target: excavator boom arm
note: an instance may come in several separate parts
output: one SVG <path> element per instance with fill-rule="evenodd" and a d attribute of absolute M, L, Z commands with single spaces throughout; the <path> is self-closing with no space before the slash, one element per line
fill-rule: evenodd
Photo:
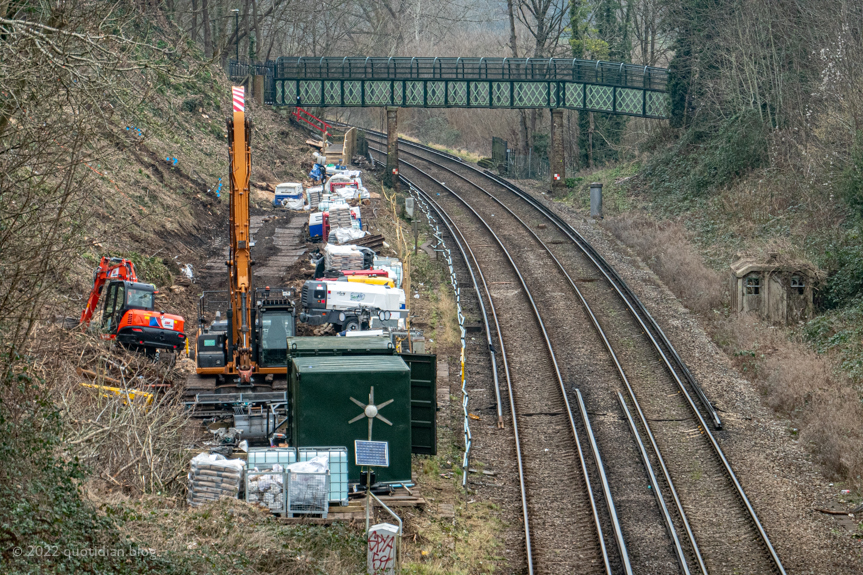
<path fill-rule="evenodd" d="M 138 282 L 134 265 L 130 260 L 119 258 L 114 258 L 102 257 L 99 265 L 94 272 L 93 287 L 89 296 L 87 304 L 81 315 L 80 323 L 88 326 L 98 306 L 102 290 L 106 281 L 110 279 L 125 280 L 133 282 Z"/>
<path fill-rule="evenodd" d="M 249 204 L 251 160 L 250 142 L 251 126 L 244 112 L 244 88 L 234 86 L 233 91 L 233 115 L 228 120 L 230 167 L 230 254 L 228 264 L 231 282 L 230 287 L 231 297 L 230 334 L 232 345 L 236 354 L 233 359 L 236 370 L 244 381 L 248 381 L 252 372 L 251 325 L 252 289 L 250 221 Z"/>

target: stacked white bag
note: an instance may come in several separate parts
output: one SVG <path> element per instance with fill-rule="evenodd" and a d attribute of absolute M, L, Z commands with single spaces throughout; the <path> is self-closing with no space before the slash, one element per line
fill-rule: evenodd
<path fill-rule="evenodd" d="M 188 475 L 189 484 L 187 501 L 193 508 L 224 497 L 237 498 L 242 484 L 245 462 L 241 460 L 230 460 L 218 454 L 202 453 L 192 459 L 190 471 Z"/>
<path fill-rule="evenodd" d="M 350 245 L 341 246 L 328 243 L 325 247 L 326 268 L 333 270 L 358 270 L 363 269 L 364 259 L 364 255 L 356 246 Z"/>

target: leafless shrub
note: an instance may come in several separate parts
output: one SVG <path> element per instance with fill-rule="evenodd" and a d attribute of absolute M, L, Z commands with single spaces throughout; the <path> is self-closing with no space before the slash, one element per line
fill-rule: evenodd
<path fill-rule="evenodd" d="M 57 389 L 58 402 L 62 407 L 72 427 L 66 446 L 85 464 L 91 467 L 97 476 L 118 487 L 130 488 L 135 492 L 177 492 L 184 484 L 180 479 L 187 465 L 184 437 L 184 429 L 189 417 L 178 395 L 170 393 L 157 395 L 151 404 L 139 395 L 133 399 L 96 389 L 84 387 L 71 380 L 65 388 Z"/>
<path fill-rule="evenodd" d="M 659 222 L 647 216 L 636 213 L 627 213 L 622 215 L 604 220 L 603 224 L 616 238 L 636 252 L 639 256 L 686 305 L 694 311 L 705 314 L 722 308 L 726 295 L 723 287 L 727 282 L 723 282 L 719 274 L 705 265 L 695 246 L 691 242 L 683 226 L 670 222 Z"/>
<path fill-rule="evenodd" d="M 816 354 L 803 343 L 791 338 L 786 330 L 779 328 L 768 329 L 756 318 L 751 316 L 735 317 L 713 325 L 719 340 L 725 342 L 726 351 L 740 369 L 757 384 L 766 404 L 789 419 L 799 430 L 799 437 L 806 442 L 829 472 L 838 478 L 848 480 L 859 485 L 863 470 L 863 407 L 849 379 L 837 375 L 834 371 L 832 357 Z"/>
<path fill-rule="evenodd" d="M 93 477 L 129 494 L 178 492 L 183 489 L 182 475 L 187 465 L 186 447 L 191 443 L 189 419 L 179 392 L 183 376 L 175 367 L 126 350 L 81 331 L 69 331 L 57 325 L 40 325 L 40 336 L 30 347 L 35 356 L 41 358 L 35 368 L 50 390 L 50 395 L 61 416 L 66 457 L 75 456 L 92 471 Z"/>

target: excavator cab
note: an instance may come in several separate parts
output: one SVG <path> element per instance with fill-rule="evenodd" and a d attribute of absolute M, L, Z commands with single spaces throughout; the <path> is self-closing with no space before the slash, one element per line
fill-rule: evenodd
<path fill-rule="evenodd" d="M 295 336 L 296 332 L 296 312 L 292 296 L 292 291 L 279 288 L 272 290 L 268 287 L 263 289 L 259 288 L 255 291 L 256 309 L 255 341 L 260 342 L 255 347 L 255 361 L 261 367 L 287 367 L 287 338 Z"/>
<path fill-rule="evenodd" d="M 161 349 L 175 351 L 183 349 L 186 343 L 183 317 L 154 311 L 155 297 L 155 285 L 138 282 L 134 264 L 128 259 L 103 256 L 93 275 L 93 286 L 85 308 L 82 312 L 80 323 L 85 327 L 90 325 L 98 306 L 101 296 L 105 296 L 101 321 L 101 337 L 108 340 L 113 339 L 128 348 L 145 351 L 149 356 Z"/>
<path fill-rule="evenodd" d="M 120 343 L 133 348 L 142 348 L 149 352 L 161 349 L 173 351 L 184 348 L 185 342 L 181 317 L 154 311 L 155 295 L 155 286 L 148 284 L 115 279 L 107 285 L 101 327 L 105 337 L 114 338 Z"/>

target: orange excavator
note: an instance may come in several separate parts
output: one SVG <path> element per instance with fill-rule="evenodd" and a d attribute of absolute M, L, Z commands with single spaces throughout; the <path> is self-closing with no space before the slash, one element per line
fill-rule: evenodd
<path fill-rule="evenodd" d="M 85 326 L 89 325 L 96 310 L 104 289 L 106 296 L 101 322 L 102 338 L 115 340 L 125 346 L 152 355 L 157 350 L 175 351 L 185 347 L 184 317 L 154 310 L 156 289 L 152 284 L 138 282 L 134 265 L 129 259 L 102 257 L 99 265 L 94 272 L 93 287 L 86 306 L 81 315 L 80 323 Z"/>
<path fill-rule="evenodd" d="M 249 203 L 251 162 L 250 140 L 251 134 L 251 122 L 245 115 L 244 90 L 242 86 L 233 88 L 234 113 L 227 120 L 230 165 L 229 256 L 226 262 L 229 278 L 229 291 L 203 292 L 199 306 L 199 329 L 196 339 L 196 350 L 197 375 L 217 375 L 217 388 L 241 388 L 272 387 L 274 375 L 287 374 L 287 337 L 294 335 L 296 314 L 291 290 L 280 288 L 253 288 Z M 209 311 L 208 298 L 217 295 L 221 298 L 227 295 L 229 301 L 220 301 L 226 305 L 226 320 L 220 320 L 222 310 L 215 310 L 218 318 L 207 326 L 204 312 Z"/>

